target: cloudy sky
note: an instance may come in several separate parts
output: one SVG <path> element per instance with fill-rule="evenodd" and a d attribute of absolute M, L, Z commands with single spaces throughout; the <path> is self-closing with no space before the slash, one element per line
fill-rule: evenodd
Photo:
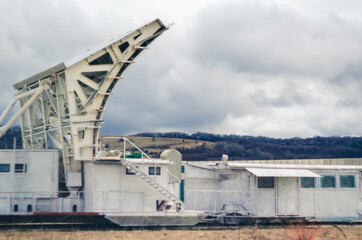
<path fill-rule="evenodd" d="M 265 0 L 142 0 L 138 1 L 112 0 L 0 0 L 0 92 L 1 96 L 0 110 L 4 109 L 14 92 L 12 84 L 74 56 L 93 45 L 139 27 L 156 18 L 175 25 L 140 55 L 118 84 L 111 99 L 108 103 L 104 117 L 105 122 L 101 132 L 107 134 L 131 134 L 141 132 L 183 131 L 189 133 L 200 131 L 215 133 L 277 137 L 281 138 L 323 136 L 362 136 L 362 1 L 354 0 Z"/>

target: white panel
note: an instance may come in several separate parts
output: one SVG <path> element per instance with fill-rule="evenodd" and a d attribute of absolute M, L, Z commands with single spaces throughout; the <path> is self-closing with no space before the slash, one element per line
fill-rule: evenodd
<path fill-rule="evenodd" d="M 2 213 L 9 212 L 9 199 L 6 197 L 0 197 L 0 212 Z"/>
<path fill-rule="evenodd" d="M 309 170 L 301 169 L 274 169 L 268 168 L 270 169 L 264 168 L 247 168 L 245 169 L 259 177 L 319 177 L 321 176 Z"/>
<path fill-rule="evenodd" d="M 81 187 L 82 185 L 82 181 L 81 172 L 68 172 L 67 175 L 67 186 L 70 187 Z"/>

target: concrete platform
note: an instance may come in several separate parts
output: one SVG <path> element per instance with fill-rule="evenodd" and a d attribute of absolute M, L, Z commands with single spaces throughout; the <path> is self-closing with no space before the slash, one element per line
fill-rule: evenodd
<path fill-rule="evenodd" d="M 184 212 L 164 212 L 142 213 L 106 213 L 105 218 L 120 226 L 193 226 L 200 222 L 205 216 L 203 212 L 193 211 L 186 211 Z"/>

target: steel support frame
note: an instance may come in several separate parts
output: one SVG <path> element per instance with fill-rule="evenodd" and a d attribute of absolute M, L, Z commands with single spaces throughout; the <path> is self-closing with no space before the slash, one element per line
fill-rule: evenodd
<path fill-rule="evenodd" d="M 133 63 L 135 58 L 158 36 L 168 29 L 160 21 L 156 20 L 136 30 L 89 56 L 67 67 L 59 72 L 53 73 L 50 77 L 26 84 L 19 89 L 19 93 L 24 95 L 20 100 L 21 108 L 27 107 L 20 114 L 23 140 L 23 147 L 27 149 L 61 149 L 65 173 L 74 172 L 82 172 L 82 166 L 81 161 L 93 161 L 99 144 L 98 138 L 106 103 L 111 95 L 116 84 L 122 77 L 126 69 Z M 105 54 L 109 55 L 111 62 L 102 64 L 92 64 L 93 61 L 103 56 Z M 35 92 L 45 81 L 49 85 L 36 97 L 29 92 Z M 94 79 L 88 74 L 98 74 L 103 71 L 102 79 Z M 120 48 L 125 42 L 128 47 L 125 49 Z M 10 109 L 15 103 L 10 103 Z"/>

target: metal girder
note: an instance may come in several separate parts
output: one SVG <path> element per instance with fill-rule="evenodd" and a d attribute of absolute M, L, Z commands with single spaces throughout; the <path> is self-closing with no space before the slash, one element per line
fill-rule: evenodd
<path fill-rule="evenodd" d="M 24 148 L 56 148 L 61 150 L 65 172 L 81 172 L 81 161 L 93 161 L 97 150 L 99 130 L 103 121 L 102 116 L 107 102 L 115 86 L 129 66 L 134 63 L 134 59 L 143 51 L 148 48 L 149 44 L 161 34 L 169 28 L 157 19 L 134 31 L 102 44 L 88 50 L 79 56 L 44 71 L 14 85 L 17 90 L 23 95 L 18 96 L 20 103 L 21 109 L 11 120 L 9 124 L 14 122 L 16 117 L 21 116 L 23 142 Z M 35 90 L 41 88 L 45 79 L 51 80 L 50 84 L 41 91 Z M 3 115 L 7 115 L 14 103 L 12 101 Z M 0 120 L 4 120 L 5 116 L 0 116 Z M 5 125 L 0 131 L 5 129 Z"/>

